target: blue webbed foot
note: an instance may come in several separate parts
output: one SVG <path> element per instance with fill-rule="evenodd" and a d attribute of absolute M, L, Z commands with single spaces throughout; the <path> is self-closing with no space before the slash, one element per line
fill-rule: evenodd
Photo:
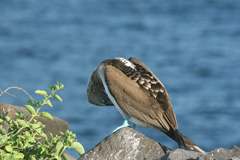
<path fill-rule="evenodd" d="M 126 127 L 130 127 L 134 128 L 137 126 L 135 124 L 129 123 L 129 121 L 128 120 L 124 120 L 123 124 L 118 127 L 111 132 L 113 133 L 122 128 Z"/>

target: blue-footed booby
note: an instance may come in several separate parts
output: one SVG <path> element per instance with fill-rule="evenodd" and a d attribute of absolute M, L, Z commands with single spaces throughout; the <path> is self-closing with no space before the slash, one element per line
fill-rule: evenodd
<path fill-rule="evenodd" d="M 139 60 L 135 58 L 123 59 L 125 58 L 114 58 L 112 59 L 108 59 L 101 62 L 91 76 L 88 86 L 87 95 L 88 93 L 88 99 L 90 103 L 101 106 L 106 105 L 104 106 L 115 105 L 125 120 L 125 122 L 130 121 L 131 123 L 145 127 L 150 127 L 155 128 L 161 131 L 177 142 L 178 146 L 190 150 L 204 153 L 204 151 L 178 130 L 176 116 L 173 110 L 172 104 L 166 89 L 162 83 L 146 65 Z M 126 127 L 128 123 L 124 123 Z"/>

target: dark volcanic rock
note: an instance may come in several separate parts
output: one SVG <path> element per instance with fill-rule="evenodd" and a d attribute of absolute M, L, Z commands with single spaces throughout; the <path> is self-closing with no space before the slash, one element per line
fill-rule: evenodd
<path fill-rule="evenodd" d="M 58 134 L 67 130 L 68 129 L 68 125 L 67 122 L 64 121 L 55 117 L 53 120 L 50 120 L 46 118 L 42 117 L 38 117 L 39 122 L 40 121 L 46 126 L 45 131 L 48 135 L 48 133 L 52 133 L 53 135 Z M 14 118 L 16 112 L 20 112 L 24 114 L 26 116 L 26 120 L 29 116 L 29 112 L 23 107 L 20 107 L 8 104 L 0 104 L 0 114 L 5 114 L 12 118 Z"/>
<path fill-rule="evenodd" d="M 240 160 L 240 148 L 236 147 L 232 149 L 222 149 L 222 148 L 209 152 L 205 155 L 200 154 L 200 153 L 179 148 L 174 150 L 171 150 L 166 147 L 147 137 L 133 129 L 126 127 L 128 128 L 123 128 L 109 136 L 104 139 L 92 149 L 83 155 L 79 160 Z"/>
<path fill-rule="evenodd" d="M 202 159 L 207 160 L 240 160 L 240 148 L 238 147 L 234 147 L 233 149 L 229 149 L 219 148 L 214 150 L 210 152 L 206 155 L 202 157 Z"/>
<path fill-rule="evenodd" d="M 94 148 L 86 153 L 81 159 L 82 160 L 158 160 L 163 156 L 167 153 L 166 152 L 167 148 L 161 145 L 155 141 L 149 138 L 138 132 L 133 129 L 127 127 L 119 130 L 111 135 L 112 136 L 107 137 L 100 143 Z"/>
<path fill-rule="evenodd" d="M 186 149 L 179 149 L 181 148 L 174 150 L 170 152 L 160 159 L 163 160 L 190 160 L 197 159 L 200 155 L 201 157 L 201 154 L 197 152 L 185 150 Z"/>

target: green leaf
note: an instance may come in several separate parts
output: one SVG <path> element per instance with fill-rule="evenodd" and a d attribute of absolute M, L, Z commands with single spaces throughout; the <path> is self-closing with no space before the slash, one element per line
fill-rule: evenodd
<path fill-rule="evenodd" d="M 0 118 L 0 125 L 4 120 Z"/>
<path fill-rule="evenodd" d="M 37 122 L 39 123 L 32 123 L 31 126 L 33 129 L 36 129 L 41 127 L 41 122 Z"/>
<path fill-rule="evenodd" d="M 27 121 L 21 119 L 17 119 L 16 121 L 20 126 L 24 127 L 28 127 Z"/>
<path fill-rule="evenodd" d="M 64 85 L 60 82 L 57 82 L 56 86 L 57 90 L 61 90 L 64 89 Z"/>
<path fill-rule="evenodd" d="M 0 138 L 0 144 L 2 145 L 7 142 L 8 139 L 8 135 L 4 134 L 6 135 L 2 135 L 1 133 Z"/>
<path fill-rule="evenodd" d="M 59 95 L 55 94 L 54 97 L 57 101 L 62 102 L 63 100 Z"/>
<path fill-rule="evenodd" d="M 55 156 L 59 156 L 59 155 L 61 151 L 64 146 L 62 142 L 60 140 L 58 143 L 57 141 L 56 148 Z"/>
<path fill-rule="evenodd" d="M 49 107 L 53 107 L 52 102 L 49 100 L 47 100 L 46 103 Z"/>
<path fill-rule="evenodd" d="M 41 112 L 41 114 L 42 116 L 51 120 L 53 120 L 53 117 L 50 113 L 46 112 Z"/>
<path fill-rule="evenodd" d="M 29 105 L 25 105 L 26 109 L 33 115 L 37 114 L 36 113 L 36 111 L 33 106 Z"/>
<path fill-rule="evenodd" d="M 30 158 L 30 160 L 36 160 L 35 156 L 33 154 Z"/>
<path fill-rule="evenodd" d="M 23 159 L 24 158 L 24 154 L 23 154 L 19 152 L 15 152 L 14 154 L 14 158 L 17 159 Z"/>
<path fill-rule="evenodd" d="M 11 119 L 9 116 L 5 116 L 5 120 L 8 122 L 12 120 Z"/>
<path fill-rule="evenodd" d="M 36 90 L 35 93 L 42 96 L 48 96 L 48 93 L 44 90 Z"/>
<path fill-rule="evenodd" d="M 10 153 L 12 153 L 13 149 L 12 146 L 8 145 L 6 147 L 5 145 L 5 150 Z"/>
<path fill-rule="evenodd" d="M 73 142 L 75 143 L 72 143 L 71 147 L 77 151 L 80 155 L 84 154 L 85 152 L 83 145 L 78 142 Z"/>

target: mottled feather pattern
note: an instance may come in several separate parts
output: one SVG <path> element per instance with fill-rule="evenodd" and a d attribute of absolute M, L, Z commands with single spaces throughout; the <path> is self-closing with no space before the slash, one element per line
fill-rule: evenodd
<path fill-rule="evenodd" d="M 151 125 L 155 126 L 156 128 L 160 128 L 165 132 L 166 132 L 172 129 L 176 129 L 177 127 L 177 123 L 175 115 L 173 111 L 171 102 L 167 92 L 164 86 L 161 82 L 151 71 L 148 67 L 147 67 L 140 61 L 135 58 L 131 58 L 128 60 L 125 59 L 124 61 L 118 59 L 114 59 L 106 61 L 105 63 L 107 63 L 113 66 L 119 70 L 131 80 L 137 83 L 139 87 L 139 88 L 143 90 L 151 97 L 157 101 L 157 104 L 153 101 L 149 101 L 149 106 L 145 104 L 145 107 L 150 109 L 146 113 L 144 109 L 143 113 L 141 110 L 141 116 L 146 114 L 149 119 L 147 120 L 143 120 L 144 122 L 147 121 L 151 122 Z M 140 110 L 137 110 L 132 113 L 132 111 L 125 111 L 130 115 L 136 112 L 139 112 Z M 125 109 L 130 109 L 127 107 L 125 107 Z M 124 105 L 121 107 L 124 108 Z"/>
<path fill-rule="evenodd" d="M 160 84 L 156 78 L 148 71 L 144 69 L 141 65 L 137 64 L 133 64 L 135 65 L 135 68 L 132 68 L 128 66 L 124 65 L 124 63 L 121 63 L 121 67 L 120 67 L 121 71 L 127 75 L 128 77 L 137 82 L 138 85 L 148 91 L 150 95 L 157 99 L 159 103 L 163 104 L 165 110 L 167 109 L 167 105 L 164 105 L 165 101 L 166 102 L 164 98 L 166 98 L 164 86 Z M 120 64 L 118 65 L 119 67 L 120 65 Z"/>

